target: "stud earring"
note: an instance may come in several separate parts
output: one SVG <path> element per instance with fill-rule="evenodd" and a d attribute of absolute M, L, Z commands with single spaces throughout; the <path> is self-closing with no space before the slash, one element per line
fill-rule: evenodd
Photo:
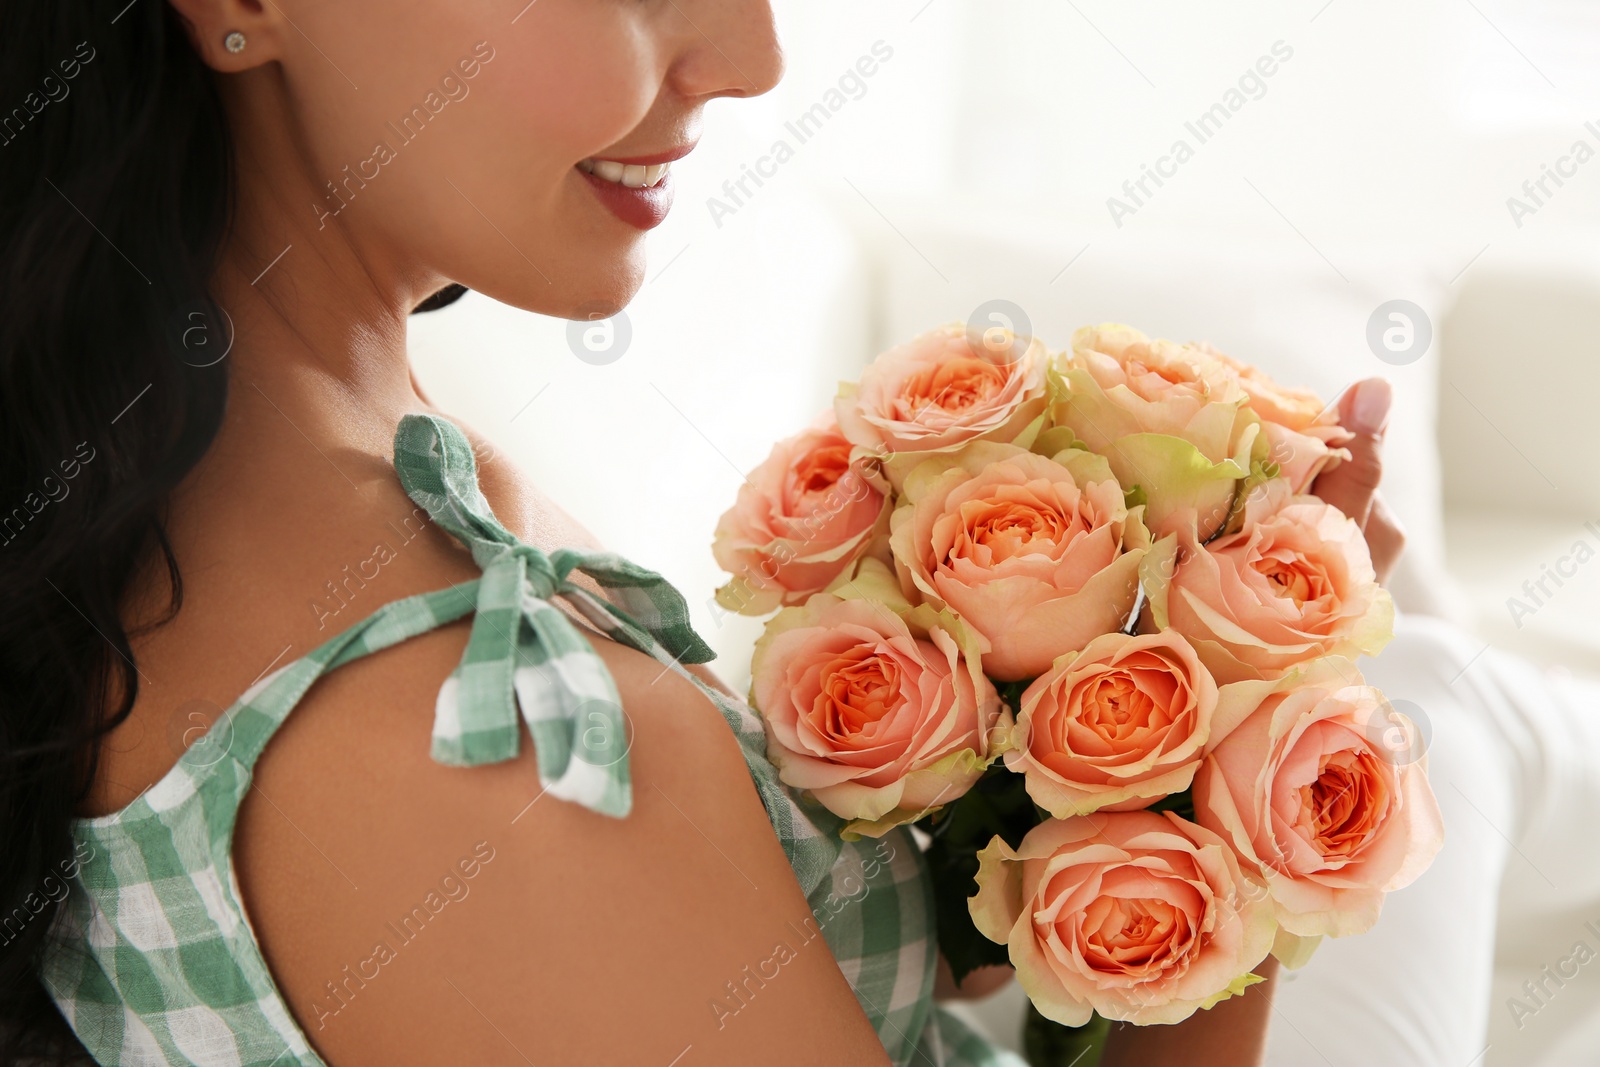
<path fill-rule="evenodd" d="M 237 31 L 233 31 L 226 36 L 223 43 L 225 48 L 231 53 L 237 54 L 243 51 L 246 45 L 246 39 L 244 33 Z"/>

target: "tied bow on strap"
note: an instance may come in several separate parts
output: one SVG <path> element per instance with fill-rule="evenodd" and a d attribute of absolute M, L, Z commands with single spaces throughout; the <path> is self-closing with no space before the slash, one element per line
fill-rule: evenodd
<path fill-rule="evenodd" d="M 433 520 L 467 546 L 483 573 L 476 583 L 476 610 L 466 651 L 438 694 L 431 752 L 436 762 L 469 766 L 511 759 L 519 753 L 518 707 L 534 742 L 541 781 L 549 793 L 607 815 L 626 816 L 633 800 L 627 757 L 631 738 L 615 684 L 604 662 L 552 598 L 560 595 L 611 637 L 665 662 L 701 663 L 716 655 L 691 627 L 684 597 L 660 575 L 617 555 L 563 548 L 550 555 L 517 539 L 496 520 L 480 490 L 472 448 L 457 426 L 437 416 L 412 414 L 402 418 L 394 439 L 394 464 L 406 492 Z M 584 571 L 617 597 L 624 607 L 602 600 L 567 578 L 573 569 Z"/>

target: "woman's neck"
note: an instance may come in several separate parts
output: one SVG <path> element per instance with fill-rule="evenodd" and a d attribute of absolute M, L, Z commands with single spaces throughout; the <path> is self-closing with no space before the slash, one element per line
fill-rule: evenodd
<path fill-rule="evenodd" d="M 412 383 L 406 351 L 406 324 L 411 307 L 446 281 L 406 263 L 404 253 L 387 246 L 374 205 L 357 201 L 334 217 L 317 207 L 327 199 L 326 177 L 318 175 L 299 134 L 283 118 L 293 110 L 266 93 L 225 93 L 231 123 L 251 133 L 238 147 L 236 224 L 222 253 L 212 292 L 232 320 L 235 333 L 229 359 L 233 394 L 222 434 L 264 445 L 278 439 L 286 421 L 318 445 L 367 449 L 378 431 L 382 447 L 400 415 L 422 404 Z M 276 79 L 276 71 L 263 70 L 259 76 Z"/>
<path fill-rule="evenodd" d="M 235 220 L 214 274 L 210 294 L 221 307 L 231 336 L 206 342 L 228 346 L 229 398 L 220 430 L 208 451 L 171 496 L 166 528 L 181 562 L 193 562 L 196 576 L 210 564 L 225 565 L 227 551 L 258 553 L 295 542 L 308 522 L 328 526 L 334 519 L 406 506 L 389 462 L 394 429 L 403 414 L 428 407 L 413 381 L 405 349 L 409 309 L 446 281 L 404 266 L 403 256 L 385 245 L 377 212 L 357 203 L 334 219 L 319 218 L 313 206 L 324 192 L 293 132 L 254 94 L 233 94 L 227 102 L 234 127 L 251 130 L 238 149 Z M 159 610 L 166 590 L 164 570 L 154 558 L 135 591 L 136 615 Z"/>

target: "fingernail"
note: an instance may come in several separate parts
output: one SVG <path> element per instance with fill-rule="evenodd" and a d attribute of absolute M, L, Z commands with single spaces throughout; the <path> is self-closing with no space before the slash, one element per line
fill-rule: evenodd
<path fill-rule="evenodd" d="M 1354 388 L 1346 422 L 1347 428 L 1358 434 L 1379 436 L 1386 429 L 1392 402 L 1392 387 L 1386 379 L 1374 378 L 1361 381 Z"/>

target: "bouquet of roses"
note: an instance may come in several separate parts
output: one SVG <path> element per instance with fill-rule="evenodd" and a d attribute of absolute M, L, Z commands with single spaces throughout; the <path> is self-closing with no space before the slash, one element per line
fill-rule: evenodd
<path fill-rule="evenodd" d="M 809 429 L 777 445 L 718 524 L 713 552 L 733 578 L 716 593 L 727 610 L 771 617 L 753 653 L 751 693 L 782 779 L 847 821 L 844 834 L 876 836 L 906 823 L 925 831 L 942 949 L 958 980 L 975 967 L 1009 961 L 1039 1016 L 1074 1028 L 1099 1019 L 1171 1024 L 1248 988 L 1267 954 L 1298 967 L 1322 937 L 1360 933 L 1375 923 L 1384 897 L 1425 870 L 1443 838 L 1417 727 L 1363 680 L 1354 663 L 1390 640 L 1394 613 L 1355 522 L 1308 492 L 1319 472 L 1347 458 L 1350 435 L 1312 393 L 1286 388 L 1210 347 L 1153 340 L 1125 325 L 1083 327 L 1061 353 L 1011 331 L 951 324 L 880 355 Z"/>

